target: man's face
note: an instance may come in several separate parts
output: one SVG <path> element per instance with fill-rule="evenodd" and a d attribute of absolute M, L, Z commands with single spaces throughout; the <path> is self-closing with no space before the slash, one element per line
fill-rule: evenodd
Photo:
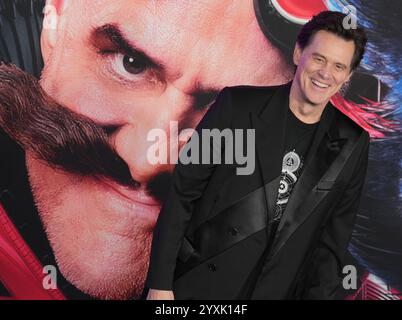
<path fill-rule="evenodd" d="M 347 41 L 340 37 L 332 33 L 321 30 L 314 35 L 307 46 L 302 50 L 297 46 L 295 50 L 294 61 L 297 66 L 295 78 L 295 83 L 298 88 L 303 100 L 313 105 L 325 105 L 332 96 L 339 91 L 343 84 L 348 80 L 351 75 L 351 66 L 355 48 L 354 41 Z"/>
<path fill-rule="evenodd" d="M 110 181 L 78 176 L 55 170 L 29 156 L 27 160 L 31 184 L 37 205 L 60 269 L 65 277 L 82 291 L 100 298 L 121 298 L 136 297 L 141 293 L 147 270 L 152 232 L 161 206 L 161 197 L 156 196 L 167 192 L 157 184 L 164 175 L 172 173 L 173 165 L 151 165 L 147 159 L 147 151 L 152 142 L 147 142 L 147 133 L 154 128 L 165 129 L 169 137 L 170 121 L 178 121 L 181 128 L 192 128 L 197 124 L 215 98 L 218 91 L 225 86 L 242 84 L 259 85 L 282 84 L 291 79 L 291 71 L 278 50 L 265 39 L 258 26 L 251 1 L 192 1 L 76 0 L 67 2 L 67 6 L 56 15 L 58 23 L 57 29 L 45 30 L 42 36 L 42 47 L 46 66 L 41 81 L 43 88 L 54 98 L 74 111 L 87 116 L 101 124 L 116 127 L 111 142 L 120 156 L 128 165 L 133 178 L 141 185 L 135 189 L 128 189 Z"/>

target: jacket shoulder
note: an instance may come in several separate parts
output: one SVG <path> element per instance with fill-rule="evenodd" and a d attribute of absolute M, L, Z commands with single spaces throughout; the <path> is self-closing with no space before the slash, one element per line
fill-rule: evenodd
<path fill-rule="evenodd" d="M 333 106 L 338 124 L 339 127 L 343 129 L 346 134 L 353 137 L 358 138 L 363 134 L 365 141 L 366 139 L 368 143 L 370 139 L 370 136 L 368 132 L 362 127 L 352 119 L 346 115 L 337 108 Z"/>
<path fill-rule="evenodd" d="M 264 86 L 244 85 L 238 85 L 236 86 L 232 86 L 226 87 L 231 94 L 235 99 L 240 99 L 244 98 L 248 99 L 260 96 L 265 97 L 270 94 L 272 94 L 281 87 L 283 87 L 281 85 L 275 86 Z"/>
<path fill-rule="evenodd" d="M 233 109 L 235 113 L 241 113 L 253 111 L 258 111 L 265 103 L 281 86 L 265 86 L 243 85 L 239 85 L 235 86 L 231 86 L 225 87 L 230 94 Z"/>

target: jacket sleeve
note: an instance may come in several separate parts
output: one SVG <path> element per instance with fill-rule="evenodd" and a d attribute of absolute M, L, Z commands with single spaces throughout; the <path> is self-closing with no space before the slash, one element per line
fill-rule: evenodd
<path fill-rule="evenodd" d="M 217 164 L 206 164 L 201 162 L 202 157 L 201 146 L 203 145 L 201 133 L 203 129 L 222 129 L 230 127 L 232 112 L 231 100 L 228 87 L 225 87 L 219 94 L 215 101 L 197 127 L 187 146 L 192 140 L 197 138 L 200 151 L 197 157 L 199 160 L 199 164 L 194 163 L 184 164 L 179 160 L 174 170 L 171 187 L 166 200 L 162 207 L 154 230 L 148 274 L 145 285 L 147 288 L 163 290 L 172 290 L 174 273 L 178 254 L 180 247 L 194 210 L 194 204 L 202 195 Z"/>
<path fill-rule="evenodd" d="M 312 258 L 312 266 L 309 270 L 307 276 L 306 286 L 303 291 L 302 299 L 315 299 L 324 300 L 335 299 L 337 291 L 342 281 L 343 276 L 342 272 L 349 242 L 351 237 L 356 217 L 358 212 L 361 195 L 366 175 L 368 161 L 369 141 L 369 135 L 364 131 L 365 139 L 365 144 L 361 153 L 353 174 L 342 196 L 340 201 L 335 208 L 325 226 L 317 247 Z"/>

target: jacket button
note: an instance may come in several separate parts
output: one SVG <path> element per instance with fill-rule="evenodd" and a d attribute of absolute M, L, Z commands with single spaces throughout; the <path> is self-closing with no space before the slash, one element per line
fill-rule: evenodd
<path fill-rule="evenodd" d="M 208 264 L 208 268 L 211 272 L 215 272 L 217 270 L 217 266 L 216 265 L 211 263 L 212 264 Z"/>
<path fill-rule="evenodd" d="M 239 232 L 239 229 L 235 227 L 231 228 L 228 230 L 228 232 L 229 234 L 233 236 L 237 236 Z"/>

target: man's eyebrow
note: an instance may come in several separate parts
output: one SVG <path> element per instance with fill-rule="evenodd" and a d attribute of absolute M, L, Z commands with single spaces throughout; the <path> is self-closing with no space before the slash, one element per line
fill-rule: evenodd
<path fill-rule="evenodd" d="M 345 66 L 345 64 L 340 62 L 336 62 L 336 64 L 343 66 L 341 67 L 347 69 L 348 68 L 346 64 Z"/>
<path fill-rule="evenodd" d="M 317 52 L 313 52 L 312 54 L 313 56 L 317 56 L 322 58 L 326 60 L 327 60 L 327 58 L 321 54 Z M 340 62 L 335 62 L 335 63 L 340 65 L 344 68 L 348 68 L 347 67 L 344 63 Z"/>
<path fill-rule="evenodd" d="M 317 56 L 322 58 L 326 60 L 327 60 L 326 57 L 321 54 L 317 52 L 313 52 L 312 54 L 313 56 Z"/>
<path fill-rule="evenodd" d="M 162 62 L 155 58 L 150 55 L 136 45 L 125 36 L 120 27 L 115 24 L 106 24 L 99 27 L 95 27 L 91 32 L 89 37 L 90 43 L 99 49 L 102 49 L 100 43 L 105 42 L 109 42 L 109 48 L 111 43 L 114 50 L 119 51 L 131 56 L 139 58 L 148 63 L 148 64 L 161 70 L 165 70 L 165 66 Z"/>
<path fill-rule="evenodd" d="M 119 26 L 113 23 L 109 23 L 98 27 L 94 27 L 89 36 L 89 43 L 101 52 L 117 51 L 139 59 L 161 72 L 166 73 L 167 68 L 165 64 L 156 58 L 147 53 L 136 45 L 126 37 Z M 196 98 L 196 109 L 201 109 L 208 102 L 218 95 L 221 89 L 215 88 L 206 88 L 197 82 L 195 86 L 193 94 Z"/>

